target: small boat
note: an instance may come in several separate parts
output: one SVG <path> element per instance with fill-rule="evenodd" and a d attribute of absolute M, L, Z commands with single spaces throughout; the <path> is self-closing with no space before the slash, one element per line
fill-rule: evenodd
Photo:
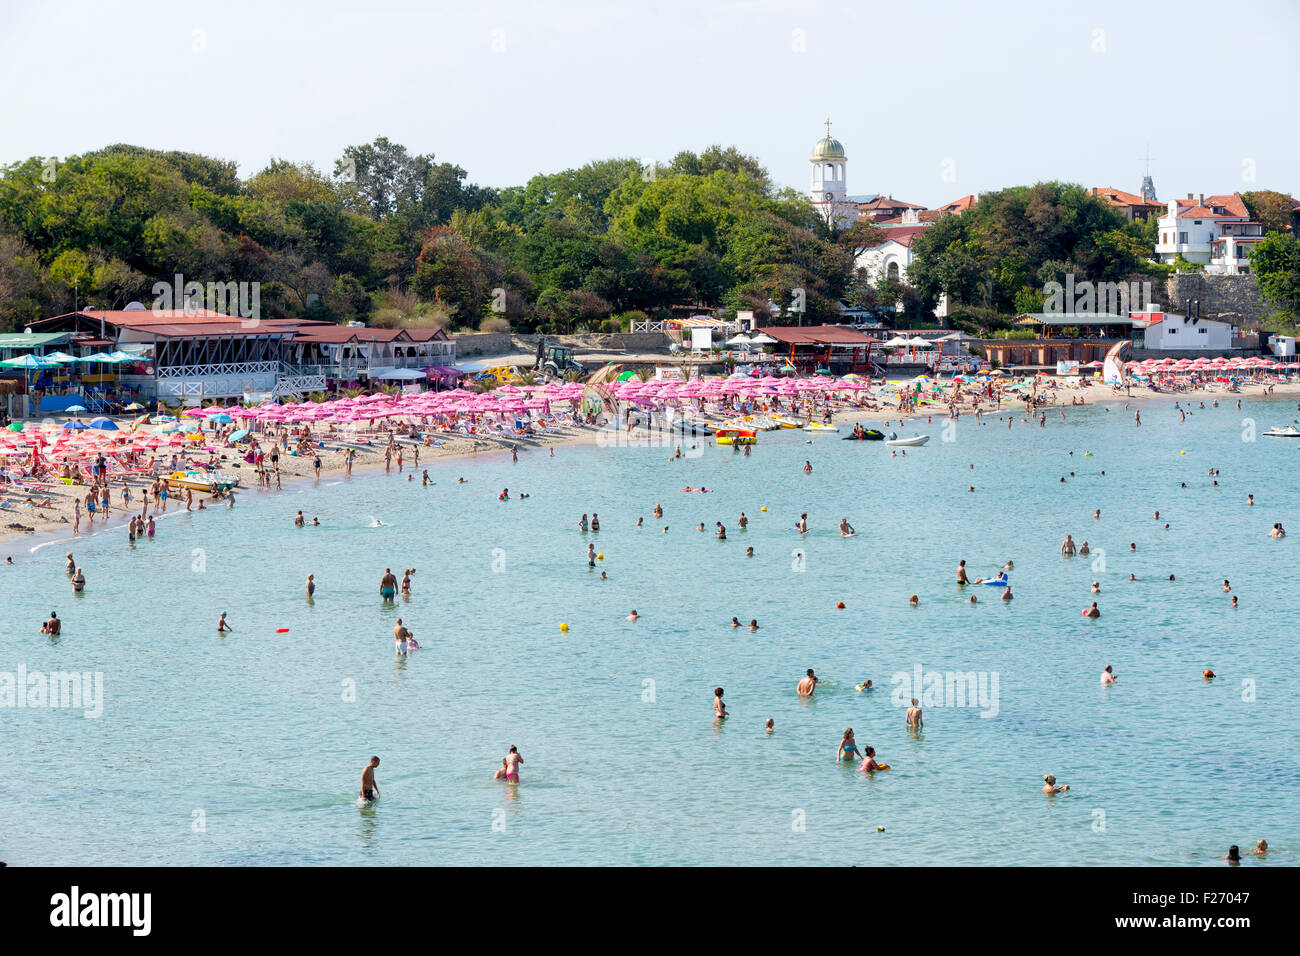
<path fill-rule="evenodd" d="M 1294 438 L 1300 438 L 1300 430 L 1293 425 L 1289 425 L 1284 427 L 1274 427 L 1265 432 L 1265 437 Z"/>
<path fill-rule="evenodd" d="M 170 474 L 166 480 L 169 489 L 174 490 L 188 489 L 195 491 L 214 493 L 218 491 L 225 492 L 239 486 L 239 478 L 230 478 L 218 472 L 208 473 L 197 471 L 182 472 L 178 471 Z"/>
<path fill-rule="evenodd" d="M 796 420 L 780 415 L 773 415 L 770 420 L 781 429 L 797 429 L 801 427 L 801 423 Z"/>
<path fill-rule="evenodd" d="M 810 422 L 802 426 L 803 430 L 808 431 L 819 431 L 838 432 L 838 427 L 832 424 Z"/>
<path fill-rule="evenodd" d="M 895 438 L 886 440 L 886 445 L 891 446 L 920 446 L 926 444 L 929 439 L 929 435 L 916 435 L 908 438 Z"/>
<path fill-rule="evenodd" d="M 757 433 L 752 429 L 732 428 L 721 428 L 715 431 L 714 438 L 718 445 L 753 445 L 757 443 Z"/>
<path fill-rule="evenodd" d="M 885 438 L 883 433 L 875 429 L 863 429 L 860 433 L 854 432 L 843 437 L 842 440 L 852 440 L 879 441 Z"/>

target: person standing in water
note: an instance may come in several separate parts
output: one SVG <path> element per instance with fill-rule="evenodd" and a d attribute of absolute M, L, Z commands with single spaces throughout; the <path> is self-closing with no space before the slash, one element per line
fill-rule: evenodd
<path fill-rule="evenodd" d="M 309 599 L 313 598 L 316 587 L 314 580 L 314 573 L 309 573 L 306 583 L 305 590 L 306 588 L 306 597 Z"/>
<path fill-rule="evenodd" d="M 799 682 L 797 686 L 797 692 L 799 696 L 809 698 L 813 696 L 819 680 L 815 675 L 814 670 L 810 668 L 806 672 L 806 674 Z"/>
<path fill-rule="evenodd" d="M 725 719 L 728 715 L 725 703 L 723 700 L 724 689 L 721 687 L 716 687 L 714 691 L 714 699 L 713 706 L 716 719 Z"/>
<path fill-rule="evenodd" d="M 523 762 L 516 746 L 512 745 L 510 748 L 506 758 L 506 774 L 505 778 L 508 782 L 515 783 L 519 783 L 519 765 Z"/>
<path fill-rule="evenodd" d="M 396 576 L 392 573 L 390 568 L 386 568 L 384 574 L 381 579 L 380 590 L 381 598 L 385 601 L 391 601 L 396 597 L 398 582 Z"/>
<path fill-rule="evenodd" d="M 375 801 L 379 796 L 379 789 L 374 774 L 375 769 L 380 765 L 380 757 L 372 756 L 363 771 L 360 793 L 360 798 L 367 803 Z"/>
<path fill-rule="evenodd" d="M 912 698 L 910 706 L 906 714 L 906 725 L 909 730 L 921 730 L 923 727 L 923 714 L 917 698 Z"/>

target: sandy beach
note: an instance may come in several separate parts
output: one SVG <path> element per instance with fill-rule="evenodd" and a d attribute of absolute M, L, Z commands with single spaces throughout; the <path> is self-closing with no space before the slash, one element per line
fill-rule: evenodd
<path fill-rule="evenodd" d="M 438 439 L 438 445 L 418 445 L 420 466 L 414 465 L 414 440 L 400 443 L 405 450 L 403 472 L 419 476 L 419 470 L 431 462 L 508 451 L 513 444 L 521 454 L 553 446 L 594 442 L 598 430 L 589 426 L 556 424 L 540 435 L 517 437 L 447 435 Z M 51 501 L 48 507 L 31 506 L 15 494 L 8 497 L 12 504 L 0 512 L 0 550 L 13 554 L 20 538 L 25 551 L 31 539 L 46 540 L 47 536 L 73 538 L 74 501 L 84 498 L 89 486 L 56 484 L 40 494 Z M 221 470 L 242 479 L 236 500 L 248 494 L 275 494 L 257 488 L 254 466 L 245 463 L 238 448 L 221 449 Z M 114 508 L 106 520 L 98 515 L 92 526 L 83 510 L 80 533 L 123 525 L 131 514 L 139 513 L 138 506 L 129 512 L 122 509 L 117 493 L 124 486 L 122 479 L 113 479 Z M 312 458 L 285 454 L 280 457 L 281 485 L 315 479 Z M 351 444 L 357 453 L 352 470 L 355 475 L 385 468 L 384 444 Z M 322 479 L 345 475 L 344 446 L 329 440 L 320 452 Z M 225 512 L 225 501 L 214 501 L 208 496 L 195 495 L 194 509 L 202 499 L 206 511 Z M 125 481 L 139 501 L 139 491 L 153 482 L 149 477 L 133 477 Z M 172 498 L 167 505 L 169 513 L 184 508 L 184 501 Z M 166 463 L 159 458 L 158 473 L 166 474 Z M 392 471 L 398 471 L 394 460 Z"/>
<path fill-rule="evenodd" d="M 413 465 L 414 440 L 402 443 L 408 452 L 403 471 L 416 472 L 427 463 L 507 451 L 516 444 L 523 455 L 531 450 L 577 443 L 596 443 L 607 431 L 599 426 L 556 424 L 545 432 L 531 437 L 445 435 L 434 445 L 419 445 L 419 466 Z M 1134 386 L 1127 395 L 1099 383 L 1080 380 L 1050 379 L 1046 408 L 1070 408 L 1072 399 L 1080 399 L 1088 405 L 1125 405 L 1185 402 L 1233 402 L 1263 398 L 1266 386 L 1258 384 L 1243 385 L 1237 393 L 1221 388 L 1206 388 L 1174 393 L 1156 392 L 1145 386 Z M 43 539 L 47 535 L 72 539 L 74 501 L 85 496 L 87 487 L 56 485 L 48 491 L 49 507 L 36 507 L 12 496 L 0 519 L 0 547 L 13 554 L 17 540 Z M 867 401 L 867 408 L 843 403 L 834 411 L 835 422 L 875 421 L 932 424 L 935 418 L 947 418 L 947 406 L 936 402 L 923 404 L 919 410 L 901 416 L 895 404 Z M 242 478 L 239 495 L 275 493 L 256 488 L 254 467 L 245 463 L 236 447 L 221 450 L 221 469 Z M 1012 396 L 1001 403 L 961 401 L 956 405 L 960 414 L 996 415 L 1023 411 L 1023 404 Z M 308 457 L 281 455 L 282 484 L 315 478 L 312 460 Z M 344 449 L 337 441 L 327 441 L 321 452 L 321 479 L 345 474 Z M 357 451 L 354 474 L 384 468 L 384 445 L 352 444 Z M 92 527 L 83 511 L 82 532 L 121 525 L 129 514 L 117 506 L 106 521 L 98 516 Z M 662 440 L 662 436 L 638 428 L 619 437 L 620 442 Z M 1300 383 L 1274 384 L 1272 397 L 1300 396 Z M 150 479 L 135 477 L 126 481 L 139 499 L 138 490 L 150 483 Z M 711 410 L 702 417 L 717 423 L 732 416 Z M 225 511 L 224 503 L 205 498 L 205 510 Z M 158 461 L 159 473 L 165 473 L 165 462 Z M 120 490 L 123 481 L 114 479 L 113 487 Z M 168 510 L 178 507 L 173 498 Z M 1260 427 L 1285 423 L 1267 422 Z"/>

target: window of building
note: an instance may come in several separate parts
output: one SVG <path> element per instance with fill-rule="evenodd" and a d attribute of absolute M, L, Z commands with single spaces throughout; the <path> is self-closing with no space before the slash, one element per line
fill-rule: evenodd
<path fill-rule="evenodd" d="M 1188 241 L 1188 234 L 1185 232 L 1179 232 L 1179 242 L 1185 245 Z"/>
<path fill-rule="evenodd" d="M 1176 334 L 1178 331 L 1178 329 L 1174 327 L 1168 327 L 1168 334 Z"/>
<path fill-rule="evenodd" d="M 1206 328 L 1199 328 L 1198 333 L 1203 335 L 1208 333 L 1208 329 Z"/>

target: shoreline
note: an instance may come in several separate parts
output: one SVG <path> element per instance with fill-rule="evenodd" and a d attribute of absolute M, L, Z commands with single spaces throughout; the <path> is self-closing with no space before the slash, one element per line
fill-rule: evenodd
<path fill-rule="evenodd" d="M 125 526 L 129 516 L 142 513 L 135 501 L 129 511 L 120 504 L 121 479 L 111 480 L 116 499 L 109 515 L 89 524 L 83 508 L 81 533 L 72 533 L 74 500 L 84 497 L 87 485 L 59 486 L 40 492 L 54 499 L 50 508 L 39 508 L 17 504 L 0 512 L 0 556 L 14 556 L 43 549 L 59 541 L 71 542 Z M 529 437 L 448 436 L 440 446 L 420 446 L 420 465 L 404 462 L 403 473 L 419 473 L 427 463 L 476 458 L 480 454 L 507 453 L 514 444 L 520 451 L 595 443 L 598 428 L 569 425 Z M 238 487 L 236 501 L 249 494 L 270 494 L 305 481 L 317 481 L 310 457 L 281 454 L 281 488 L 263 490 L 254 485 Z M 333 447 L 322 450 L 320 481 L 347 476 L 339 441 L 326 442 Z M 384 470 L 384 445 L 378 444 L 359 452 L 352 471 L 353 475 L 364 475 Z M 225 456 L 221 466 L 243 477 L 244 470 L 254 471 L 233 448 L 220 450 Z M 151 505 L 150 514 L 160 519 L 185 510 L 183 497 L 169 496 L 167 510 L 161 511 Z M 205 502 L 204 511 L 227 511 L 223 502 L 196 494 L 195 501 Z M 134 496 L 153 481 L 137 477 L 126 480 Z M 32 542 L 19 548 L 15 542 L 26 540 Z M 415 446 L 403 444 L 404 451 L 411 452 Z M 198 513 L 197 505 L 189 513 Z"/>
<path fill-rule="evenodd" d="M 93 533 L 121 528 L 129 514 L 139 514 L 141 509 L 122 510 L 120 499 L 108 518 L 102 518 L 79 534 L 72 533 L 73 489 L 83 498 L 87 486 L 59 486 L 45 491 L 54 502 L 48 509 L 17 504 L 0 512 L 0 553 L 10 557 L 39 550 L 61 540 L 70 542 Z M 1277 383 L 1272 396 L 1263 396 L 1264 385 L 1244 385 L 1239 393 L 1216 388 L 1172 393 L 1154 392 L 1145 386 L 1135 387 L 1132 394 L 1114 394 L 1110 387 L 1093 382 L 1050 379 L 1055 383 L 1067 382 L 1051 396 L 1082 396 L 1088 404 L 1076 407 L 1062 402 L 1048 403 L 1043 409 L 1057 409 L 1125 405 L 1153 406 L 1163 401 L 1225 402 L 1300 399 L 1300 383 Z M 505 453 L 515 444 L 522 450 L 599 443 L 599 436 L 607 433 L 606 426 L 570 425 L 554 427 L 531 437 L 447 435 L 438 446 L 420 446 L 421 464 L 402 468 L 417 473 L 426 462 L 471 459 L 481 454 Z M 321 451 L 321 479 L 345 477 L 342 445 L 359 447 L 353 474 L 368 474 L 384 468 L 383 445 L 366 446 L 326 439 L 328 447 Z M 832 416 L 835 423 L 872 422 L 915 422 L 948 416 L 947 407 L 930 403 L 905 414 L 893 407 L 837 409 Z M 282 486 L 315 479 L 310 457 L 281 454 Z M 1023 415 L 1023 407 L 1014 398 L 1003 402 L 1002 409 L 987 400 L 978 404 L 981 416 Z M 224 467 L 241 475 L 247 467 L 235 449 L 222 449 Z M 638 427 L 626 437 L 633 442 L 663 440 L 661 436 Z M 134 477 L 126 482 L 135 493 L 152 481 Z M 977 405 L 963 401 L 958 407 L 962 415 L 974 415 Z M 262 491 L 254 486 L 240 487 L 239 496 Z M 158 517 L 177 513 L 174 507 L 162 512 L 152 511 Z M 169 504 L 177 503 L 183 512 L 183 499 L 169 497 Z M 18 548 L 16 541 L 35 538 L 31 544 Z M 221 501 L 204 511 L 224 511 Z M 121 480 L 110 482 L 120 495 Z M 708 415 L 715 422 L 731 417 Z M 403 443 L 404 450 L 411 451 L 415 446 Z"/>

